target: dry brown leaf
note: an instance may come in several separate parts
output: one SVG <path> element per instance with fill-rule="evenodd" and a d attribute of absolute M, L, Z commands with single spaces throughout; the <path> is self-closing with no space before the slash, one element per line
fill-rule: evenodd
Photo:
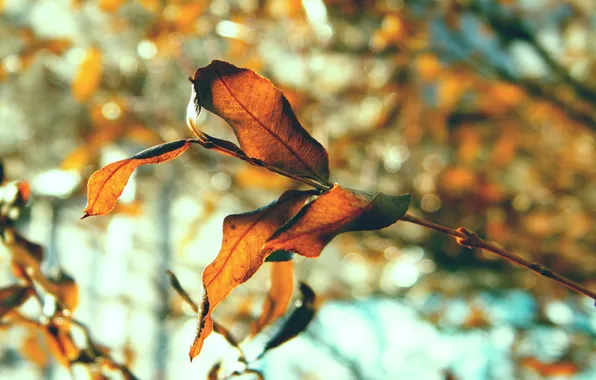
<path fill-rule="evenodd" d="M 50 286 L 46 290 L 54 295 L 63 307 L 72 312 L 77 308 L 79 301 L 79 289 L 74 279 L 62 270 L 58 270 L 60 271 L 54 276 L 48 278 L 48 282 L 46 286 Z"/>
<path fill-rule="evenodd" d="M 34 289 L 30 286 L 12 285 L 11 286 L 0 288 L 0 318 L 12 310 L 19 307 L 21 305 L 34 293 Z"/>
<path fill-rule="evenodd" d="M 248 213 L 227 216 L 224 221 L 223 228 L 224 234 L 221 249 L 214 261 L 206 267 L 203 273 L 203 293 L 200 306 L 197 333 L 189 353 L 191 360 L 199 354 L 205 339 L 213 330 L 213 322 L 211 318 L 211 313 L 220 302 L 227 297 L 234 288 L 249 279 L 263 263 L 267 255 L 261 249 L 264 242 L 292 216 L 298 212 L 308 198 L 314 194 L 313 192 L 297 191 L 293 190 L 284 193 L 278 200 L 260 209 Z"/>
<path fill-rule="evenodd" d="M 139 153 L 130 158 L 112 163 L 94 173 L 90 178 L 88 182 L 88 201 L 83 218 L 95 215 L 105 215 L 111 211 L 116 205 L 117 200 L 121 194 L 131 175 L 138 166 L 146 164 L 154 164 L 168 161 L 178 157 L 190 146 L 190 140 L 178 140 L 153 147 Z"/>
<path fill-rule="evenodd" d="M 380 193 L 375 194 L 351 190 L 343 188 L 336 184 L 333 188 L 302 208 L 296 215 L 267 240 L 263 248 L 264 252 L 272 252 L 282 250 L 294 252 L 307 257 L 318 257 L 325 246 L 336 236 L 341 233 L 351 231 L 376 230 L 384 228 L 394 223 L 405 214 L 409 205 L 410 195 L 390 196 Z"/>
<path fill-rule="evenodd" d="M 270 263 L 271 267 L 271 283 L 269 292 L 263 306 L 260 316 L 251 326 L 251 333 L 253 336 L 259 333 L 266 326 L 285 314 L 292 296 L 294 283 L 293 270 L 293 261 L 286 261 L 284 262 L 274 262 Z"/>
<path fill-rule="evenodd" d="M 214 61 L 209 65 L 197 70 L 192 78 L 196 107 L 203 107 L 221 117 L 231 125 L 243 151 L 249 156 L 263 161 L 268 164 L 303 177 L 307 177 L 326 183 L 329 176 L 328 153 L 302 126 L 297 119 L 289 103 L 281 91 L 268 80 L 248 69 L 242 69 L 223 61 Z"/>
<path fill-rule="evenodd" d="M 8 228 L 4 230 L 4 243 L 11 253 L 11 269 L 15 277 L 23 279 L 28 281 L 32 277 L 36 279 L 39 277 L 44 278 L 40 273 L 40 264 L 43 258 L 43 247 L 30 241 L 24 237 L 13 228 Z"/>
<path fill-rule="evenodd" d="M 79 355 L 80 351 L 74 342 L 70 333 L 70 329 L 65 324 L 58 324 L 51 320 L 44 329 L 44 335 L 50 351 L 56 360 L 65 367 L 70 367 L 72 360 L 76 359 Z"/>

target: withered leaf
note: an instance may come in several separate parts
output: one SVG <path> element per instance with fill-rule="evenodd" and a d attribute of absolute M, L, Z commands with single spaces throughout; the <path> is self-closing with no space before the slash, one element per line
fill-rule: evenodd
<path fill-rule="evenodd" d="M 32 242 L 24 237 L 13 228 L 6 228 L 1 236 L 4 243 L 11 253 L 11 269 L 15 277 L 29 281 L 30 276 L 27 272 L 27 270 L 31 271 L 31 275 L 36 279 L 43 276 L 40 275 L 40 265 L 43 258 L 43 247 L 40 245 Z"/>
<path fill-rule="evenodd" d="M 79 289 L 74 279 L 61 269 L 56 273 L 49 277 L 47 283 L 45 284 L 46 290 L 54 295 L 57 299 L 61 306 L 72 312 L 75 310 L 78 305 L 79 299 Z"/>
<path fill-rule="evenodd" d="M 279 331 L 266 343 L 264 351 L 259 357 L 260 357 L 269 350 L 277 347 L 295 337 L 301 332 L 305 330 L 313 319 L 315 312 L 315 307 L 314 303 L 315 299 L 315 292 L 306 284 L 301 282 L 300 289 L 302 295 L 300 300 L 297 304 L 297 308 L 292 313 L 285 322 Z"/>
<path fill-rule="evenodd" d="M 70 367 L 71 363 L 80 356 L 80 351 L 75 344 L 71 335 L 69 326 L 65 324 L 60 324 L 50 321 L 44 329 L 44 335 L 50 351 L 56 360 L 65 367 Z"/>
<path fill-rule="evenodd" d="M 198 355 L 202 347 L 204 340 L 213 330 L 212 311 L 221 301 L 227 297 L 234 288 L 248 280 L 262 264 L 267 255 L 261 249 L 264 242 L 282 225 L 301 208 L 307 199 L 315 193 L 311 191 L 297 191 L 293 190 L 286 192 L 276 201 L 267 206 L 248 213 L 227 216 L 224 220 L 223 227 L 223 239 L 220 251 L 214 261 L 206 267 L 202 274 L 203 286 L 203 293 L 199 309 L 199 318 L 196 336 L 189 353 L 191 360 Z"/>
<path fill-rule="evenodd" d="M 129 158 L 112 163 L 97 171 L 91 176 L 88 182 L 88 201 L 83 218 L 95 215 L 106 215 L 116 206 L 116 202 L 122 193 L 124 188 L 133 172 L 138 166 L 146 164 L 155 164 L 171 160 L 180 156 L 183 152 L 187 150 L 191 143 L 189 140 L 179 140 L 158 145 L 143 151 Z"/>
<path fill-rule="evenodd" d="M 305 206 L 291 219 L 268 239 L 263 248 L 264 252 L 273 252 L 279 250 L 291 251 L 307 257 L 318 257 L 325 246 L 336 236 L 341 233 L 351 231 L 378 230 L 386 227 L 394 223 L 406 213 L 410 199 L 410 195 L 390 196 L 380 193 L 372 194 L 343 188 L 336 184 L 333 188 Z"/>
<path fill-rule="evenodd" d="M 249 156 L 302 177 L 307 177 L 326 183 L 329 176 L 328 154 L 319 142 L 310 136 L 297 119 L 286 97 L 268 80 L 251 70 L 237 67 L 229 63 L 215 60 L 207 66 L 197 70 L 192 78 L 195 104 L 196 108 L 203 107 L 221 117 L 232 127 L 243 151 Z"/>
<path fill-rule="evenodd" d="M 269 292 L 263 306 L 260 316 L 251 326 L 251 333 L 253 336 L 259 333 L 266 326 L 285 314 L 291 299 L 294 285 L 293 266 L 293 261 L 287 261 L 283 262 L 271 262 L 271 283 Z"/>
<path fill-rule="evenodd" d="M 33 288 L 29 286 L 11 285 L 11 286 L 0 288 L 0 318 L 2 317 L 10 311 L 18 307 L 24 303 L 34 292 Z"/>

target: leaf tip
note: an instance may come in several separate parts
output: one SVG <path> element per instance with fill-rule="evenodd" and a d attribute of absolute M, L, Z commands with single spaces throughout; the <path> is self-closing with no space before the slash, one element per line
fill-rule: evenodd
<path fill-rule="evenodd" d="M 86 212 L 84 214 L 80 219 L 81 220 L 88 218 L 88 217 L 92 215 Z"/>

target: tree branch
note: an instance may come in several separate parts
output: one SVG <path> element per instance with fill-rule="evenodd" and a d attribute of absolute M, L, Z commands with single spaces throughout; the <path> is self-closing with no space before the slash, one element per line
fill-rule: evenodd
<path fill-rule="evenodd" d="M 568 288 L 586 296 L 596 301 L 596 292 L 589 289 L 537 263 L 529 261 L 520 256 L 505 250 L 495 243 L 487 241 L 481 238 L 474 232 L 462 227 L 454 229 L 425 220 L 419 218 L 409 214 L 405 214 L 400 220 L 415 224 L 447 234 L 455 238 L 458 244 L 470 248 L 479 248 L 497 255 L 511 262 L 527 269 L 538 275 L 551 279 Z"/>

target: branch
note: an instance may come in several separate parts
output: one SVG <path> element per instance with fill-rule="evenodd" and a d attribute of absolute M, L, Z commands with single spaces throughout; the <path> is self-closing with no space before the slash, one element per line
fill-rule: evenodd
<path fill-rule="evenodd" d="M 460 227 L 455 230 L 448 227 L 418 218 L 409 214 L 405 214 L 400 220 L 415 224 L 438 231 L 451 236 L 455 238 L 458 244 L 470 248 L 479 248 L 493 253 L 511 262 L 527 269 L 538 275 L 551 279 L 568 288 L 586 296 L 596 301 L 596 292 L 589 289 L 537 263 L 529 261 L 518 255 L 507 251 L 499 246 L 495 243 L 487 241 L 481 238 L 474 232 L 462 227 Z"/>

